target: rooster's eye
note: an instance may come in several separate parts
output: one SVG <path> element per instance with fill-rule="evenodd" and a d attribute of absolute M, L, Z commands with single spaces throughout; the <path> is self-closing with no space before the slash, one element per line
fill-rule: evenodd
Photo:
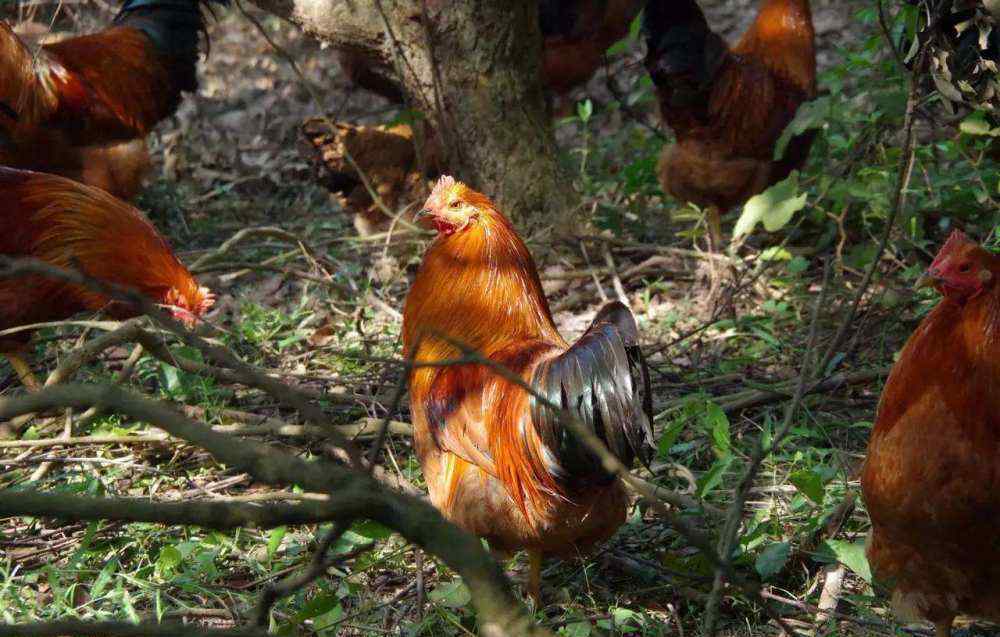
<path fill-rule="evenodd" d="M 457 201 L 455 201 L 450 204 L 451 209 L 452 208 L 459 208 L 461 204 L 461 202 Z"/>

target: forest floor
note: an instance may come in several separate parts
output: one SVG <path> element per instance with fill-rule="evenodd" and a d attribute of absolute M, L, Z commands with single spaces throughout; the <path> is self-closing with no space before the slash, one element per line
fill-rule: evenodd
<path fill-rule="evenodd" d="M 558 325 L 568 340 L 580 335 L 603 302 L 617 297 L 616 277 L 640 324 L 653 378 L 659 455 L 644 478 L 707 502 L 689 521 L 712 531 L 722 526 L 713 511 L 728 507 L 755 442 L 779 428 L 801 368 L 829 347 L 871 258 L 895 177 L 900 119 L 892 108 L 861 126 L 842 114 L 802 177 L 807 206 L 782 233 L 753 235 L 734 260 L 732 304 L 714 316 L 707 304 L 700 212 L 662 197 L 653 171 L 662 142 L 643 125 L 658 127 L 655 103 L 641 79 L 641 45 L 633 42 L 611 69 L 630 104 L 629 115 L 617 108 L 603 71 L 574 97 L 595 105 L 589 122 L 573 116 L 559 123 L 558 136 L 593 229 L 592 238 L 555 245 L 530 240 Z M 408 411 L 392 412 L 392 395 L 400 380 L 400 368 L 369 361 L 398 356 L 402 303 L 428 236 L 405 234 L 359 239 L 349 218 L 321 187 L 299 134 L 300 123 L 321 110 L 299 78 L 251 23 L 234 8 L 210 26 L 211 52 L 201 69 L 201 90 L 152 136 L 156 173 L 139 203 L 219 300 L 208 320 L 220 340 L 249 362 L 302 389 L 342 395 L 330 409 L 339 424 L 361 426 L 386 416 L 399 424 L 385 447 L 384 466 L 423 489 L 407 430 Z M 749 497 L 735 563 L 763 579 L 766 596 L 780 615 L 803 635 L 903 635 L 871 583 L 862 549 L 868 526 L 856 479 L 880 389 L 894 354 L 933 302 L 933 294 L 910 291 L 927 244 L 909 242 L 886 255 L 846 340 L 817 377 L 835 379 L 805 399 L 785 444 L 767 457 Z M 223 533 L 158 526 L 0 518 L 0 621 L 174 617 L 218 628 L 246 621 L 264 585 L 307 564 L 322 529 L 308 527 Z M 652 511 L 637 504 L 622 530 L 593 556 L 545 565 L 546 608 L 535 610 L 539 621 L 561 634 L 688 635 L 698 633 L 713 572 L 704 558 Z M 334 550 L 344 556 L 328 577 L 275 605 L 272 626 L 325 635 L 423 634 L 454 635 L 476 632 L 467 591 L 451 571 L 374 523 L 355 524 Z M 303 494 L 274 493 L 194 447 L 176 442 L 54 444 L 64 418 L 38 417 L 25 434 L 35 448 L 0 440 L 0 485 L 88 493 L 229 501 L 294 500 Z M 144 355 L 124 381 L 118 379 L 132 347 L 111 349 L 82 369 L 77 380 L 117 382 L 180 405 L 211 426 L 296 420 L 296 416 L 261 393 L 186 372 Z M 843 103 L 858 105 L 895 90 L 875 72 L 883 58 L 864 44 L 881 37 L 863 2 L 816 1 L 824 79 Z M 386 103 L 350 87 L 329 52 L 278 20 L 251 11 L 274 42 L 293 57 L 323 106 L 342 121 L 385 123 L 399 117 Z M 95 333 L 69 325 L 40 332 L 33 365 L 42 374 Z M 736 596 L 725 600 L 723 622 L 726 636 L 778 634 L 761 608 Z M 945 215 L 964 204 L 943 197 L 945 166 L 922 157 L 924 176 L 912 201 Z M 110 6 L 66 3 L 55 30 L 83 32 L 110 20 Z M 135 436 L 148 431 L 146 424 L 106 415 L 73 432 L 73 436 Z M 712 20 L 728 35 L 736 34 L 753 13 L 719 0 L 705 3 Z M 267 435 L 265 439 L 307 457 L 325 455 L 323 437 Z M 263 230 L 220 252 L 223 243 L 245 230 L 273 227 L 290 232 L 295 243 Z M 814 306 L 820 296 L 817 347 L 808 348 Z M 869 130 L 862 153 L 844 130 Z M 819 253 L 837 253 L 827 284 Z M 527 561 L 521 555 L 506 566 L 518 582 Z M 428 596 L 418 601 L 415 569 L 422 568 Z M 22 391 L 9 372 L 0 396 Z M 357 427 L 360 442 L 371 439 L 371 428 Z"/>

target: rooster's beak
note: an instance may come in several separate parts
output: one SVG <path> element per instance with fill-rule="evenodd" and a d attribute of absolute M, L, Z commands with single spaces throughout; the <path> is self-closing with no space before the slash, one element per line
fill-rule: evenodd
<path fill-rule="evenodd" d="M 416 222 L 431 216 L 433 212 L 428 208 L 423 208 L 414 215 L 413 220 Z"/>
<path fill-rule="evenodd" d="M 923 288 L 932 287 L 938 279 L 938 272 L 934 270 L 927 270 L 917 280 L 914 287 L 919 290 Z"/>

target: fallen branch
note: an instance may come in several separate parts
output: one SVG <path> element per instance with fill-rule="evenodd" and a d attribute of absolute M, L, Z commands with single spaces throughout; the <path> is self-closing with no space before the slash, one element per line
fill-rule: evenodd
<path fill-rule="evenodd" d="M 92 622 L 63 620 L 59 621 L 18 625 L 0 624 L 0 637 L 64 637 L 68 635 L 96 637 L 268 637 L 269 633 L 263 630 L 247 628 L 225 629 L 209 629 L 186 623 L 161 623 L 147 622 L 136 624 L 120 622 Z"/>
<path fill-rule="evenodd" d="M 549 635 L 548 631 L 534 626 L 532 620 L 514 595 L 500 568 L 484 549 L 479 540 L 444 520 L 436 509 L 419 499 L 388 490 L 373 478 L 328 461 L 318 460 L 310 462 L 260 443 L 215 432 L 200 422 L 191 419 L 165 405 L 113 386 L 87 386 L 66 384 L 45 388 L 36 393 L 16 398 L 0 399 L 0 420 L 24 413 L 55 407 L 85 408 L 93 405 L 151 423 L 169 433 L 207 450 L 219 461 L 237 470 L 246 472 L 260 482 L 277 485 L 298 485 L 309 491 L 331 494 L 326 510 L 336 511 L 336 520 L 372 519 L 401 533 L 406 539 L 433 554 L 463 577 L 481 619 L 481 634 L 491 637 L 503 635 Z M 14 509 L 9 515 L 19 515 Z"/>

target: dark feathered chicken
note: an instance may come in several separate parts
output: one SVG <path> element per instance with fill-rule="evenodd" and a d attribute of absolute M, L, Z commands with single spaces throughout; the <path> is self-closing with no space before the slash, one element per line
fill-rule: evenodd
<path fill-rule="evenodd" d="M 664 122 L 673 130 L 677 142 L 665 148 L 659 167 L 661 184 L 666 192 L 683 201 L 691 202 L 708 209 L 710 237 L 715 248 L 721 243 L 720 215 L 785 178 L 805 161 L 816 131 L 810 131 L 792 139 L 780 161 L 773 160 L 776 143 L 802 103 L 816 96 L 816 62 L 813 27 L 809 0 L 763 0 L 754 23 L 732 49 L 711 30 L 696 0 L 648 0 L 642 22 L 648 48 L 646 66 L 655 85 Z"/>

